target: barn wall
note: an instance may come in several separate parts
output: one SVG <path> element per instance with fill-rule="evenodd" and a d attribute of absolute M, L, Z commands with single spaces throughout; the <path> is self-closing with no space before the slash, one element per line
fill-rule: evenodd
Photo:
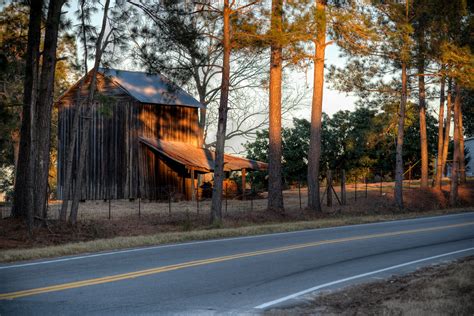
<path fill-rule="evenodd" d="M 168 141 L 174 141 L 185 142 L 198 147 L 199 143 L 198 108 L 143 104 L 138 103 L 133 106 L 134 118 L 136 121 L 136 134 L 140 136 L 151 138 L 156 138 Z M 141 172 L 140 186 L 143 196 L 153 199 L 157 199 L 166 198 L 167 194 L 172 193 L 176 196 L 190 199 L 191 195 L 191 181 L 185 179 L 190 177 L 190 173 L 182 166 L 164 157 L 160 156 L 155 152 L 142 144 L 136 144 L 138 147 L 136 152 L 138 153 L 137 157 L 141 162 L 139 165 Z"/>
<path fill-rule="evenodd" d="M 93 110 L 88 152 L 84 175 L 85 179 L 82 191 L 82 199 L 92 200 L 99 199 L 148 198 L 157 200 L 172 189 L 177 196 L 191 197 L 190 189 L 189 173 L 184 167 L 159 156 L 138 142 L 138 137 L 141 136 L 166 140 L 186 142 L 197 146 L 199 142 L 198 108 L 145 104 L 139 103 L 103 76 L 98 76 L 98 86 L 101 95 Z M 79 95 L 77 86 L 64 95 L 59 104 L 58 188 L 58 196 L 62 198 L 66 169 L 66 153 L 70 138 L 73 117 L 80 100 L 84 99 L 88 90 L 84 87 Z M 77 158 L 74 159 L 73 172 L 77 169 Z M 75 158 L 80 147 L 76 146 Z"/>

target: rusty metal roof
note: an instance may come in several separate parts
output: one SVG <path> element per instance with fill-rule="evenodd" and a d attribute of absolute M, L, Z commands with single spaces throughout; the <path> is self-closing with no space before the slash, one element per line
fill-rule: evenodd
<path fill-rule="evenodd" d="M 214 162 L 215 152 L 207 149 L 197 147 L 193 145 L 181 142 L 167 141 L 142 137 L 139 137 L 140 142 L 163 155 L 183 165 L 189 169 L 193 168 L 193 169 L 204 172 L 213 172 L 215 164 Z M 250 170 L 267 170 L 267 164 L 259 161 L 224 154 L 224 171 L 232 171 L 245 169 Z"/>
<path fill-rule="evenodd" d="M 206 107 L 188 93 L 161 74 L 150 74 L 143 72 L 121 70 L 113 69 L 99 68 L 98 72 L 108 77 L 125 90 L 130 95 L 140 102 L 144 103 L 170 105 L 176 105 L 200 108 L 204 108 Z"/>

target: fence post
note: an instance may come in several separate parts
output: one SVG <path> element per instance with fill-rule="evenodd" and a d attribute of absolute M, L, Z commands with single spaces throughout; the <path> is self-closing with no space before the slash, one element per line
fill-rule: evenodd
<path fill-rule="evenodd" d="M 194 168 L 191 168 L 190 171 L 191 180 L 192 196 L 192 200 L 193 202 L 196 197 L 195 182 L 195 175 Z"/>
<path fill-rule="evenodd" d="M 138 200 L 138 213 L 140 219 L 141 217 L 141 197 L 139 197 Z"/>
<path fill-rule="evenodd" d="M 411 177 L 412 169 L 410 164 L 409 169 L 409 176 L 408 189 L 412 188 L 411 187 Z"/>
<path fill-rule="evenodd" d="M 298 181 L 298 186 L 299 200 L 299 204 L 300 210 L 302 209 L 302 205 L 301 192 L 301 184 L 299 179 Z"/>
<path fill-rule="evenodd" d="M 341 178 L 341 196 L 342 204 L 345 205 L 346 205 L 347 201 L 346 200 L 346 180 L 345 171 L 343 168 Z"/>
<path fill-rule="evenodd" d="M 380 194 L 382 197 L 383 193 L 383 174 L 381 170 L 380 172 Z"/>
<path fill-rule="evenodd" d="M 199 215 L 199 210 L 200 212 L 199 205 L 199 189 L 197 186 L 196 190 L 195 199 L 196 197 L 197 211 L 197 215 Z"/>
<path fill-rule="evenodd" d="M 354 194 L 355 192 L 354 197 L 356 202 L 357 200 L 357 182 L 358 180 L 356 176 L 355 180 L 355 184 L 354 189 L 355 187 Z"/>
<path fill-rule="evenodd" d="M 326 188 L 327 194 L 327 205 L 328 207 L 332 207 L 332 177 L 331 170 L 328 170 L 327 173 L 327 190 Z"/>
<path fill-rule="evenodd" d="M 226 182 L 225 189 L 225 197 L 224 195 L 225 201 L 225 214 L 227 217 L 228 211 L 228 203 L 227 199 L 228 191 L 228 186 Z"/>
<path fill-rule="evenodd" d="M 246 194 L 245 196 L 246 190 L 246 170 L 244 167 L 241 171 L 242 181 L 242 200 L 245 200 L 246 198 Z"/>
<path fill-rule="evenodd" d="M 367 177 L 365 177 L 365 198 L 369 197 L 368 196 L 368 184 Z"/>
<path fill-rule="evenodd" d="M 169 211 L 169 216 L 171 216 L 171 192 L 168 192 L 168 197 Z"/>

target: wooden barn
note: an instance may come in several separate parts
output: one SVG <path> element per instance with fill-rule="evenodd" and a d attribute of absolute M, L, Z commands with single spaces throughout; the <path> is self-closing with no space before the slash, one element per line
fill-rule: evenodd
<path fill-rule="evenodd" d="M 153 200 L 166 198 L 170 194 L 179 198 L 190 199 L 194 197 L 198 174 L 213 172 L 214 166 L 214 152 L 202 148 L 203 140 L 199 120 L 199 110 L 206 108 L 190 95 L 162 75 L 111 69 L 100 69 L 97 76 L 96 96 L 91 117 L 82 117 L 81 120 L 92 119 L 82 192 L 82 200 L 144 198 Z M 80 92 L 79 81 L 57 100 L 59 112 L 58 135 L 58 196 L 62 199 L 66 170 L 66 153 L 71 137 L 71 129 L 74 113 L 87 94 L 91 75 L 90 72 Z M 225 171 L 242 170 L 257 170 L 266 169 L 266 163 L 225 155 Z M 73 173 L 77 167 L 78 145 L 73 164 Z M 82 124 L 77 133 L 81 133 Z"/>

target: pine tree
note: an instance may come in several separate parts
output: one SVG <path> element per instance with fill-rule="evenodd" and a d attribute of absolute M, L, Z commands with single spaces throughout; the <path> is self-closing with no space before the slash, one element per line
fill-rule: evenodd
<path fill-rule="evenodd" d="M 41 36 L 42 0 L 31 1 L 29 17 L 28 34 L 28 39 L 26 55 L 23 105 L 21 134 L 20 139 L 19 161 L 16 176 L 14 192 L 14 197 L 12 209 L 12 215 L 16 217 L 22 217 L 27 218 L 28 227 L 30 234 L 33 224 L 33 203 L 34 199 L 33 190 L 33 169 L 35 152 L 32 147 L 33 134 L 35 130 L 32 124 L 33 120 L 32 113 L 34 109 L 36 101 L 36 91 L 38 76 L 38 68 L 40 55 L 39 50 Z"/>

